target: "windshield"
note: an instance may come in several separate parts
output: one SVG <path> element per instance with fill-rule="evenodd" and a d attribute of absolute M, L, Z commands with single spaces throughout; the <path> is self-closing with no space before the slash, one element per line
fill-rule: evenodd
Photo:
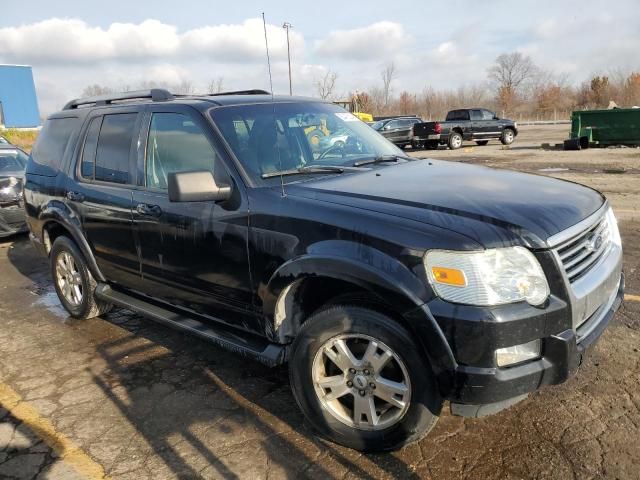
<path fill-rule="evenodd" d="M 331 166 L 349 167 L 362 160 L 385 156 L 404 155 L 399 149 L 363 122 L 337 105 L 311 102 L 292 102 L 231 106 L 212 109 L 211 116 L 233 151 L 255 183 L 259 185 L 270 185 L 280 182 L 279 177 L 263 178 L 274 172 L 312 166 L 316 167 Z M 306 173 L 301 171 L 300 175 L 288 176 L 283 181 L 290 182 L 299 180 Z"/>
<path fill-rule="evenodd" d="M 0 149 L 0 173 L 14 172 L 20 172 L 24 170 L 28 158 L 26 154 L 19 150 L 5 149 Z"/>

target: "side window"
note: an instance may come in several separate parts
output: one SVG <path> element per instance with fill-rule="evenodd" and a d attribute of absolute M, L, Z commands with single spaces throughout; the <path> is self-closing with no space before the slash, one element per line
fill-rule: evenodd
<path fill-rule="evenodd" d="M 400 128 L 399 121 L 395 120 L 390 122 L 385 126 L 385 129 L 393 129 Z"/>
<path fill-rule="evenodd" d="M 470 110 L 470 119 L 474 121 L 484 120 L 481 110 Z"/>
<path fill-rule="evenodd" d="M 123 184 L 130 183 L 130 153 L 137 113 L 104 115 L 97 145 L 95 165 L 95 180 Z"/>
<path fill-rule="evenodd" d="M 487 110 L 482 110 L 483 121 L 484 120 L 493 120 L 495 116 L 496 115 L 492 112 Z"/>
<path fill-rule="evenodd" d="M 100 129 L 102 122 L 102 117 L 100 116 L 92 119 L 88 127 L 82 152 L 81 163 L 81 176 L 88 179 L 94 179 L 95 173 L 95 160 Z"/>
<path fill-rule="evenodd" d="M 167 177 L 169 173 L 190 171 L 207 170 L 214 172 L 218 156 L 202 130 L 192 119 L 185 115 L 177 113 L 154 113 L 151 120 L 146 155 L 146 187 L 167 190 Z"/>
<path fill-rule="evenodd" d="M 32 158 L 35 163 L 58 170 L 62 162 L 65 151 L 73 133 L 79 122 L 78 118 L 57 118 L 51 119 L 46 122 L 32 151 Z"/>

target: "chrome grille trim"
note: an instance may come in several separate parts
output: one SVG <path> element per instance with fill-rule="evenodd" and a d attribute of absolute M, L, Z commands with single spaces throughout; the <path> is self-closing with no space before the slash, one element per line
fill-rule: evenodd
<path fill-rule="evenodd" d="M 582 232 L 558 246 L 555 250 L 567 276 L 570 283 L 573 283 L 587 273 L 608 250 L 610 245 L 610 232 L 606 216 L 603 212 L 601 217 L 597 219 Z M 599 244 L 593 242 L 600 238 Z"/>
<path fill-rule="evenodd" d="M 588 217 L 580 222 L 548 238 L 546 243 L 549 248 L 555 248 L 564 243 L 578 236 L 583 232 L 590 227 L 605 215 L 609 207 L 608 201 L 606 201 L 598 210 Z"/>

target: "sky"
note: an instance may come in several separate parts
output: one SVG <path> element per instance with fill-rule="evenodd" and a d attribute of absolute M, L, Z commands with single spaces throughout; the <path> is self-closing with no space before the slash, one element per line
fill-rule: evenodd
<path fill-rule="evenodd" d="M 270 90 L 261 13 L 265 12 L 275 93 L 288 93 L 287 47 L 283 21 L 293 24 L 290 34 L 294 94 L 315 95 L 314 83 L 329 70 L 337 73 L 336 94 L 344 96 L 351 91 L 381 86 L 381 71 L 393 61 L 396 71 L 393 90 L 419 92 L 429 86 L 442 90 L 485 82 L 488 68 L 499 54 L 516 50 L 531 56 L 535 63 L 577 84 L 591 75 L 614 71 L 640 71 L 640 10 L 637 0 L 530 1 L 526 0 L 354 1 L 228 1 L 108 0 L 32 0 L 25 5 L 15 1 L 0 7 L 0 63 L 32 65 L 42 115 L 52 113 L 68 100 L 79 96 L 87 85 L 98 84 L 118 89 L 135 87 L 147 81 L 162 84 L 190 83 L 196 90 L 205 92 L 209 83 L 222 77 L 225 90 L 259 88 Z"/>

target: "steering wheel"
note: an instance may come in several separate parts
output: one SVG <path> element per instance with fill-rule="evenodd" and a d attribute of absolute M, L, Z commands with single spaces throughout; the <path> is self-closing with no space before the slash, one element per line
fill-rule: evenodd
<path fill-rule="evenodd" d="M 331 152 L 335 150 L 341 150 L 342 156 L 343 159 L 345 156 L 345 144 L 341 142 L 339 144 L 336 142 L 337 143 L 331 146 L 327 149 L 319 156 L 317 160 L 321 160 L 322 159 Z"/>

